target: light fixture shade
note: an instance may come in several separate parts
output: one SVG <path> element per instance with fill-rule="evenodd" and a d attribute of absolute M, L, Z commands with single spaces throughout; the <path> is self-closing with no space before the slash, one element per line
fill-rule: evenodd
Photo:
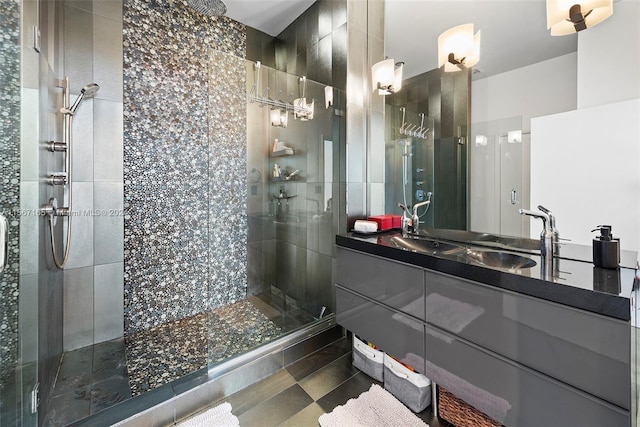
<path fill-rule="evenodd" d="M 382 88 L 387 88 L 393 85 L 394 79 L 394 59 L 387 59 L 377 63 L 372 66 L 372 90 L 375 91 L 377 90 L 380 95 L 389 95 L 391 92 Z"/>
<path fill-rule="evenodd" d="M 288 112 L 278 108 L 270 110 L 270 118 L 272 126 L 286 128 L 288 123 Z"/>
<path fill-rule="evenodd" d="M 487 136 L 483 135 L 476 135 L 475 140 L 475 145 L 478 146 L 487 146 L 488 142 L 488 140 Z"/>
<path fill-rule="evenodd" d="M 571 34 L 583 29 L 592 27 L 603 21 L 613 14 L 613 0 L 584 0 L 580 1 L 572 0 L 547 0 L 546 4 L 547 8 L 547 27 L 550 31 L 551 35 L 555 36 Z M 583 28 L 575 25 L 575 18 L 572 22 L 570 10 L 577 5 L 584 21 Z"/>
<path fill-rule="evenodd" d="M 474 35 L 474 24 L 464 24 L 444 31 L 438 38 L 438 61 L 439 67 L 444 66 L 444 71 L 447 72 L 459 71 L 463 68 L 469 68 L 478 63 L 480 56 L 480 30 Z"/>
<path fill-rule="evenodd" d="M 516 130 L 512 131 L 508 131 L 507 138 L 507 142 L 510 143 L 521 143 L 522 141 L 522 130 Z"/>
<path fill-rule="evenodd" d="M 399 91 L 402 87 L 403 69 L 404 64 L 405 63 L 402 62 L 395 64 L 394 76 L 392 88 L 394 93 Z"/>
<path fill-rule="evenodd" d="M 325 94 L 325 106 L 327 109 L 332 106 L 333 106 L 333 88 L 330 86 L 325 86 L 324 90 Z"/>

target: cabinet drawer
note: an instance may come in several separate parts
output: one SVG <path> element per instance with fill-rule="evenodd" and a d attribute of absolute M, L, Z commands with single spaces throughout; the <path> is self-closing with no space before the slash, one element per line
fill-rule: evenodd
<path fill-rule="evenodd" d="M 336 319 L 338 324 L 367 340 L 371 341 L 382 350 L 410 365 L 420 372 L 424 372 L 424 324 L 401 313 L 368 300 L 336 284 Z M 415 365 L 416 360 L 420 360 L 420 366 Z"/>
<path fill-rule="evenodd" d="M 629 412 L 519 365 L 464 342 L 452 335 L 426 324 L 426 352 L 427 358 L 425 375 L 451 392 L 504 425 L 521 427 L 562 426 L 600 427 L 605 426 L 630 426 L 630 416 Z"/>
<path fill-rule="evenodd" d="M 337 247 L 336 252 L 337 274 L 337 283 L 345 288 L 366 296 L 420 319 L 424 320 L 424 277 L 423 270 L 409 265 L 387 260 L 383 258 Z"/>
<path fill-rule="evenodd" d="M 431 324 L 515 361 L 610 402 L 625 409 L 630 409 L 629 392 L 630 386 L 630 331 L 627 323 L 564 306 L 438 273 L 426 271 L 426 321 Z"/>

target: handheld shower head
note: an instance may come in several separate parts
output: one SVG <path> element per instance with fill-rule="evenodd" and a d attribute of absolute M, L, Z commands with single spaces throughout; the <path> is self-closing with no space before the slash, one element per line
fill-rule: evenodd
<path fill-rule="evenodd" d="M 68 108 L 62 108 L 61 111 L 63 114 L 74 115 L 81 102 L 85 98 L 89 98 L 94 96 L 98 92 L 100 88 L 98 84 L 94 83 L 90 83 L 82 88 L 78 96 L 73 104 Z"/>

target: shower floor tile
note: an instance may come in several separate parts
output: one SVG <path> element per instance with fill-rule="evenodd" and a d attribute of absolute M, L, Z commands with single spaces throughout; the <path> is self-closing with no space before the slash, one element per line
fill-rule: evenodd
<path fill-rule="evenodd" d="M 64 354 L 44 424 L 49 426 L 64 425 L 83 418 L 123 401 L 207 367 L 209 363 L 216 363 L 247 351 L 302 326 L 304 321 L 314 320 L 312 316 L 300 310 L 290 313 L 284 313 L 272 305 L 269 298 L 251 296 L 246 299 L 226 306 L 219 307 L 208 312 L 139 332 L 129 336 L 70 351 Z"/>

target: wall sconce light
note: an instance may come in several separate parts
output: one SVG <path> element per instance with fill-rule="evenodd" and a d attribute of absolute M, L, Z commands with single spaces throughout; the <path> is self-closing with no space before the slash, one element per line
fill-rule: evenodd
<path fill-rule="evenodd" d="M 480 30 L 474 35 L 474 24 L 464 24 L 444 31 L 438 38 L 438 59 L 439 67 L 444 66 L 444 72 L 452 72 L 461 70 L 465 68 L 470 68 L 478 62 L 480 57 Z"/>
<path fill-rule="evenodd" d="M 377 91 L 379 95 L 389 95 L 398 92 L 402 86 L 402 78 L 404 62 L 395 63 L 394 59 L 386 59 L 377 63 L 372 66 L 372 91 Z"/>
<path fill-rule="evenodd" d="M 305 97 L 295 99 L 293 103 L 294 107 L 294 118 L 303 121 L 313 120 L 314 114 L 314 110 L 315 100 L 312 98 L 311 103 L 307 103 L 307 98 Z"/>
<path fill-rule="evenodd" d="M 521 143 L 522 141 L 522 130 L 516 130 L 512 131 L 508 131 L 507 136 L 507 142 L 510 143 Z"/>
<path fill-rule="evenodd" d="M 475 145 L 478 146 L 487 146 L 488 142 L 488 138 L 486 136 L 482 135 L 477 135 L 475 138 Z"/>
<path fill-rule="evenodd" d="M 571 34 L 594 26 L 611 16 L 613 11 L 612 0 L 547 0 L 546 4 L 547 16 L 547 28 L 550 29 L 550 35 L 555 36 Z"/>
<path fill-rule="evenodd" d="M 333 106 L 333 88 L 330 86 L 325 86 L 324 90 L 325 94 L 325 103 L 326 109 L 327 109 L 332 106 Z"/>
<path fill-rule="evenodd" d="M 285 109 L 284 111 L 278 108 L 271 110 L 270 115 L 271 122 L 272 126 L 286 128 L 288 123 L 288 113 Z"/>

